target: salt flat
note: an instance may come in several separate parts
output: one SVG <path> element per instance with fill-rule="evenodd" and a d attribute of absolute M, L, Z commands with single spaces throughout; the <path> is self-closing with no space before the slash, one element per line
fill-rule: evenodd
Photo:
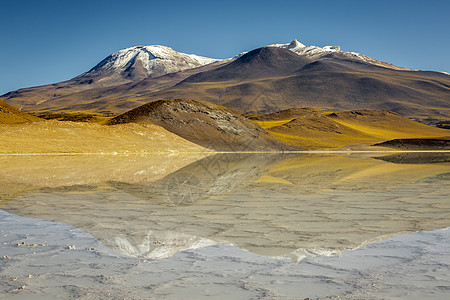
<path fill-rule="evenodd" d="M 273 259 L 242 250 L 235 246 L 219 244 L 183 251 L 170 258 L 156 260 L 133 258 L 118 254 L 100 243 L 91 235 L 69 225 L 15 216 L 0 210 L 0 247 L 2 256 L 9 256 L 0 260 L 0 297 L 7 299 L 65 299 L 73 297 L 81 299 L 140 299 L 144 298 L 177 299 L 184 297 L 199 299 L 261 299 L 296 299 L 311 298 L 326 299 L 339 297 L 345 299 L 422 299 L 426 298 L 446 299 L 450 288 L 448 270 L 450 266 L 450 231 L 446 229 L 402 235 L 356 250 L 344 251 L 340 257 L 319 256 L 306 258 L 298 263 L 285 259 Z M 38 243 L 44 246 L 33 246 Z"/>

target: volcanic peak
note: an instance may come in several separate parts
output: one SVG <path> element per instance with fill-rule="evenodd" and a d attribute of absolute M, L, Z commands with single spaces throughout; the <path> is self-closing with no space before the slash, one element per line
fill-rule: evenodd
<path fill-rule="evenodd" d="M 318 58 L 323 56 L 327 54 L 338 52 L 342 52 L 339 46 L 326 46 L 322 48 L 317 46 L 307 46 L 301 43 L 296 39 L 295 38 L 292 42 L 284 44 L 274 44 L 267 46 L 270 47 L 274 47 L 287 49 L 297 54 L 309 56 L 311 58 Z"/>
<path fill-rule="evenodd" d="M 135 72 L 138 68 L 140 77 L 155 77 L 166 74 L 202 66 L 220 60 L 200 56 L 182 53 L 176 51 L 169 47 L 158 45 L 150 46 L 135 46 L 123 49 L 111 54 L 84 75 L 101 75 L 113 73 Z"/>

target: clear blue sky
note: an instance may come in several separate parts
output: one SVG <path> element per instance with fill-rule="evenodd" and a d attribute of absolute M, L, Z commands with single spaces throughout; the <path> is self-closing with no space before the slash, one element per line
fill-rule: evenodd
<path fill-rule="evenodd" d="M 218 58 L 231 57 L 240 52 L 275 43 L 284 43 L 296 38 L 304 44 L 321 46 L 338 44 L 345 51 L 354 51 L 401 66 L 425 70 L 445 71 L 450 72 L 450 0 L 426 0 L 329 1 L 233 1 L 136 1 L 132 0 L 88 1 L 81 0 L 29 1 L 0 0 L 1 17 L 0 22 L 0 94 L 16 89 L 67 80 L 88 70 L 108 55 L 118 50 L 135 45 L 148 45 L 157 44 L 169 46 L 178 51 Z"/>

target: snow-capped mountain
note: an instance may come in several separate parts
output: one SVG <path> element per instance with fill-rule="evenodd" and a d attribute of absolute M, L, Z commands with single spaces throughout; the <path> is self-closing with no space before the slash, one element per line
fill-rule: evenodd
<path fill-rule="evenodd" d="M 242 53 L 231 59 L 216 59 L 190 54 L 180 53 L 167 46 L 155 45 L 149 46 L 134 46 L 120 50 L 108 56 L 89 71 L 73 79 L 81 83 L 95 83 L 96 86 L 107 86 L 132 81 L 136 82 L 146 78 L 152 78 L 189 69 L 196 68 L 216 62 L 224 61 L 231 61 L 240 57 L 248 52 Z M 394 69 L 404 69 L 385 62 L 379 61 L 355 52 L 343 52 L 339 46 L 327 46 L 323 47 L 311 46 L 307 46 L 299 42 L 295 39 L 291 43 L 267 45 L 270 47 L 277 47 L 287 49 L 299 55 L 315 60 L 326 58 L 334 54 L 351 59 L 359 60 L 376 65 Z"/>
<path fill-rule="evenodd" d="M 326 46 L 322 48 L 317 46 L 307 46 L 301 43 L 295 38 L 291 43 L 281 44 L 276 44 L 268 45 L 268 47 L 277 47 L 286 49 L 290 50 L 295 53 L 301 55 L 305 55 L 313 59 L 316 59 L 328 54 L 342 52 L 339 46 Z"/>
<path fill-rule="evenodd" d="M 168 74 L 195 68 L 218 62 L 226 62 L 235 60 L 248 52 L 241 53 L 230 59 L 217 59 L 178 52 L 169 47 L 157 45 L 150 46 L 134 46 L 120 50 L 108 56 L 89 71 L 74 78 L 75 81 L 83 85 L 87 84 L 91 86 L 110 86 L 130 82 L 137 82 L 146 78 L 154 78 Z M 276 44 L 268 45 L 268 47 L 275 47 L 287 49 L 301 56 L 314 60 L 318 60 L 328 58 L 332 55 L 339 55 L 340 57 L 363 61 L 376 65 L 392 69 L 404 69 L 385 62 L 380 61 L 355 52 L 343 52 L 339 46 L 327 46 L 323 47 L 311 46 L 306 46 L 295 39 L 291 43 L 283 44 Z"/>
<path fill-rule="evenodd" d="M 297 41 L 295 38 L 291 43 L 281 44 L 273 44 L 268 47 L 277 47 L 287 49 L 297 54 L 316 60 L 335 53 L 346 57 L 352 59 L 360 60 L 366 62 L 376 65 L 392 69 L 405 70 L 411 70 L 406 68 L 398 67 L 386 62 L 381 61 L 374 59 L 362 54 L 354 52 L 345 52 L 341 50 L 339 46 L 327 46 L 323 47 L 313 46 L 307 46 Z"/>
<path fill-rule="evenodd" d="M 241 112 L 248 112 L 251 105 L 254 112 L 266 112 L 302 106 L 321 107 L 332 107 L 349 110 L 365 108 L 390 110 L 419 119 L 434 117 L 438 120 L 448 120 L 442 108 L 448 103 L 448 76 L 441 73 L 415 71 L 398 67 L 355 52 L 344 52 L 337 46 L 308 46 L 294 40 L 285 44 L 273 44 L 244 53 L 229 59 L 215 59 L 182 53 L 165 46 L 135 46 L 118 51 L 108 56 L 89 71 L 67 81 L 36 87 L 22 89 L 5 94 L 0 99 L 26 112 L 35 111 L 56 112 L 65 111 L 85 111 L 109 114 L 122 113 L 143 103 L 155 100 L 183 98 L 199 99 L 221 104 Z"/>
<path fill-rule="evenodd" d="M 184 70 L 190 69 L 225 60 L 204 57 L 193 54 L 187 54 L 178 52 L 167 46 L 153 45 L 149 46 L 134 46 L 120 50 L 108 56 L 89 71 L 79 76 L 79 78 L 85 80 L 93 77 L 95 82 L 108 84 L 111 81 L 123 80 L 136 81 L 151 77 L 156 77 L 171 73 L 175 73 Z M 296 39 L 289 43 L 268 45 L 268 47 L 277 47 L 287 49 L 299 55 L 315 60 L 320 59 L 335 53 L 350 58 L 389 68 L 398 69 L 404 69 L 385 62 L 379 61 L 355 52 L 343 52 L 339 46 L 327 46 L 323 47 L 313 46 L 307 46 L 299 42 Z M 238 58 L 246 53 L 245 52 L 235 56 L 232 60 Z"/>
<path fill-rule="evenodd" d="M 151 46 L 135 46 L 120 50 L 108 56 L 89 71 L 80 76 L 84 77 L 82 78 L 104 76 L 111 77 L 120 77 L 135 81 L 150 77 L 156 77 L 164 75 L 198 67 L 215 62 L 220 60 L 200 56 L 192 54 L 187 54 L 178 52 L 169 47 L 157 45 Z"/>

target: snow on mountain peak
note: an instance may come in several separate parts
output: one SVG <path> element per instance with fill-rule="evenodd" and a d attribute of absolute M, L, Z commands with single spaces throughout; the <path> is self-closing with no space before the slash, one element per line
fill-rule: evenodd
<path fill-rule="evenodd" d="M 268 47 L 278 47 L 282 48 L 287 49 L 297 54 L 301 55 L 306 56 L 312 59 L 319 59 L 333 53 L 338 53 L 341 55 L 350 59 L 363 61 L 374 65 L 381 66 L 387 68 L 401 70 L 412 70 L 404 68 L 395 66 L 389 63 L 383 62 L 355 52 L 345 52 L 341 50 L 339 46 L 326 46 L 322 47 L 314 46 L 306 46 L 295 39 L 291 43 L 281 44 L 273 44 Z"/>
<path fill-rule="evenodd" d="M 123 49 L 116 52 L 107 57 L 87 73 L 100 74 L 110 74 L 112 73 L 121 74 L 122 76 L 136 79 L 148 77 L 155 77 L 184 70 L 202 66 L 220 60 L 200 56 L 192 54 L 187 54 L 178 52 L 169 47 L 158 45 L 153 45 L 149 46 L 135 46 Z"/>
<path fill-rule="evenodd" d="M 271 47 L 277 47 L 287 49 L 291 51 L 300 55 L 304 55 L 308 56 L 312 58 L 318 58 L 327 54 L 335 52 L 341 52 L 340 47 L 338 46 L 326 46 L 322 48 L 321 47 L 313 46 L 307 46 L 301 43 L 296 39 L 295 38 L 292 42 L 284 44 L 273 44 L 268 46 Z"/>
<path fill-rule="evenodd" d="M 322 48 L 315 46 L 307 46 L 301 43 L 295 38 L 292 42 L 283 44 L 271 44 L 265 47 L 274 47 L 286 49 L 300 55 L 305 55 L 313 59 L 316 59 L 333 52 L 341 52 L 340 47 L 338 46 L 326 46 Z M 236 59 L 249 52 L 242 52 L 231 59 Z"/>
<path fill-rule="evenodd" d="M 305 47 L 305 45 L 297 41 L 299 40 L 295 39 L 286 47 L 289 49 L 296 48 Z"/>
<path fill-rule="evenodd" d="M 117 80 L 136 81 L 151 77 L 156 77 L 202 66 L 223 60 L 199 56 L 194 54 L 187 54 L 178 52 L 169 47 L 158 45 L 153 45 L 149 46 L 134 46 L 120 50 L 110 55 L 89 71 L 80 76 L 83 78 L 100 78 L 101 83 L 117 82 Z M 377 65 L 390 68 L 402 69 L 387 63 L 379 61 L 355 52 L 342 52 L 339 46 L 327 46 L 323 47 L 311 46 L 307 46 L 294 39 L 292 42 L 284 44 L 272 44 L 267 47 L 277 47 L 289 50 L 299 55 L 305 56 L 313 60 L 325 58 L 330 54 L 337 53 L 345 57 L 356 60 L 360 60 Z M 247 52 L 243 52 L 232 59 L 236 59 Z"/>

